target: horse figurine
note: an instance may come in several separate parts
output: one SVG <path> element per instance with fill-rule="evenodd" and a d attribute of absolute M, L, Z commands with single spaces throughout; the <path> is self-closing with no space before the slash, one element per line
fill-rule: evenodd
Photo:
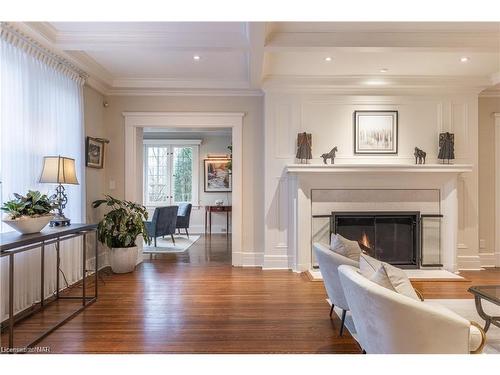
<path fill-rule="evenodd" d="M 426 154 L 427 153 L 417 147 L 415 147 L 414 155 L 415 157 L 415 164 L 425 164 Z"/>
<path fill-rule="evenodd" d="M 323 158 L 324 164 L 327 164 L 327 159 L 329 159 L 331 160 L 331 164 L 334 164 L 334 161 L 336 153 L 338 150 L 336 145 L 329 153 L 325 153 L 320 156 Z"/>

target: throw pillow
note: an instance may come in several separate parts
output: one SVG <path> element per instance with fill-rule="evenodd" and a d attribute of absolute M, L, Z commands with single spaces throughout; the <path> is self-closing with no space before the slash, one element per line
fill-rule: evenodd
<path fill-rule="evenodd" d="M 382 264 L 382 262 L 364 253 L 363 252 L 360 256 L 359 260 L 360 264 L 360 271 L 363 276 L 369 279 L 378 271 Z"/>
<path fill-rule="evenodd" d="M 350 259 L 355 261 L 359 261 L 362 251 L 357 241 L 349 240 L 338 234 L 332 234 L 331 239 L 330 249 L 338 254 L 342 255 Z"/>
<path fill-rule="evenodd" d="M 405 272 L 403 270 L 386 263 L 382 263 L 380 267 L 369 279 L 374 282 L 390 290 L 392 290 L 398 293 L 414 299 L 415 300 L 420 301 L 420 300 Z"/>

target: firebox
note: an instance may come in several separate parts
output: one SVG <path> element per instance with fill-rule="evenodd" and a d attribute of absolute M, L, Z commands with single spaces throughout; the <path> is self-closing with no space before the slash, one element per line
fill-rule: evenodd
<path fill-rule="evenodd" d="M 358 241 L 362 249 L 375 258 L 401 268 L 418 268 L 420 256 L 420 235 L 419 231 L 420 227 L 420 212 L 332 212 L 330 232 L 339 234 L 348 239 Z"/>

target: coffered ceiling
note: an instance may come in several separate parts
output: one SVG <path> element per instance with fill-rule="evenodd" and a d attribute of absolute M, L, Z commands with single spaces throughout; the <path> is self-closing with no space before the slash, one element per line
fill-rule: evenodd
<path fill-rule="evenodd" d="M 491 92 L 500 89 L 500 23 L 427 23 L 291 22 L 269 23 L 225 22 L 31 22 L 16 25 L 49 47 L 58 51 L 90 74 L 89 84 L 108 95 L 118 94 L 205 93 L 225 93 L 239 95 L 259 95 L 263 89 L 301 88 L 366 91 L 400 88 L 411 90 L 434 87 L 475 87 L 479 91 L 487 88 Z"/>

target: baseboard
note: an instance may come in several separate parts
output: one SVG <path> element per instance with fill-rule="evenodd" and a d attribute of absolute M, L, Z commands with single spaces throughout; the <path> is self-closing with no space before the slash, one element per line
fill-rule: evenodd
<path fill-rule="evenodd" d="M 205 234 L 205 229 L 204 225 L 193 225 L 188 228 L 189 233 L 196 234 Z M 222 234 L 220 233 L 226 234 L 227 230 L 225 225 L 212 225 L 212 226 L 211 230 L 212 234 Z M 181 234 L 183 232 L 182 228 L 181 230 Z"/>
<path fill-rule="evenodd" d="M 264 261 L 264 254 L 261 252 L 242 252 L 241 255 L 241 266 L 246 267 L 263 267 Z"/>
<path fill-rule="evenodd" d="M 500 266 L 500 253 L 490 252 L 486 253 L 479 253 L 480 263 L 481 267 L 496 267 Z"/>
<path fill-rule="evenodd" d="M 458 270 L 481 270 L 481 263 L 480 256 L 478 255 L 469 255 L 467 256 L 458 256 L 457 259 L 457 266 Z"/>
<path fill-rule="evenodd" d="M 288 256 L 286 255 L 264 255 L 263 269 L 265 270 L 280 269 L 289 269 L 288 260 Z"/>
<path fill-rule="evenodd" d="M 107 252 L 109 251 L 107 250 L 98 254 L 98 269 L 101 270 L 106 267 L 110 266 L 110 265 Z M 92 271 L 95 269 L 95 255 L 94 257 L 88 258 L 86 261 L 86 269 Z"/>

